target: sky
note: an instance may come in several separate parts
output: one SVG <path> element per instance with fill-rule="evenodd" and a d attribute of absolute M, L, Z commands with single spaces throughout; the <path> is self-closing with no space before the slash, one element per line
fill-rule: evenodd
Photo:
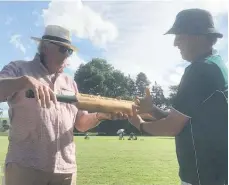
<path fill-rule="evenodd" d="M 215 47 L 228 65 L 228 2 L 225 0 L 180 0 L 168 1 L 170 0 L 146 1 L 129 0 L 123 1 L 92 1 L 70 0 L 62 1 L 58 0 L 48 1 L 0 1 L 0 38 L 2 45 L 0 65 L 0 69 L 11 61 L 18 60 L 32 60 L 37 49 L 37 43 L 30 39 L 31 36 L 38 37 L 42 37 L 46 25 L 55 24 L 68 28 L 72 34 L 72 43 L 78 48 L 78 52 L 73 55 L 69 60 L 69 67 L 64 71 L 73 77 L 74 73 L 80 64 L 89 62 L 93 58 L 101 57 L 105 59 L 115 67 L 123 72 L 127 75 L 130 74 L 134 79 L 139 72 L 144 72 L 153 84 L 155 81 L 163 87 L 166 96 L 168 93 L 168 86 L 178 84 L 186 66 L 190 64 L 182 60 L 178 49 L 173 46 L 174 35 L 163 35 L 172 25 L 178 12 L 184 9 L 191 8 L 202 8 L 210 11 L 213 15 L 216 27 L 220 32 L 224 34 L 224 38 L 219 40 Z M 1 103 L 0 108 L 4 109 L 4 116 L 7 116 L 7 111 L 8 107 L 6 103 Z"/>

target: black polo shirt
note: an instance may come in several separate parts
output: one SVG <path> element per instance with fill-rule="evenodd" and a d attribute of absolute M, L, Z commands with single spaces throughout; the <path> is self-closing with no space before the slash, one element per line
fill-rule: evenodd
<path fill-rule="evenodd" d="M 212 53 L 201 57 L 186 68 L 178 89 L 178 92 L 173 104 L 173 107 L 179 111 L 191 117 L 191 118 L 182 131 L 175 137 L 176 145 L 176 149 L 179 166 L 179 173 L 181 180 L 196 185 L 223 185 L 227 174 L 226 170 L 227 166 L 227 104 L 222 93 L 213 93 L 220 91 L 224 91 L 228 89 L 228 70 L 225 64 L 219 55 L 213 55 Z"/>

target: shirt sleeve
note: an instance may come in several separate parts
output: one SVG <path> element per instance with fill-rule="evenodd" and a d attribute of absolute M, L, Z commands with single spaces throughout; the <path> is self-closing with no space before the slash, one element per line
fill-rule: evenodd
<path fill-rule="evenodd" d="M 191 74 L 189 74 L 189 79 L 185 79 L 187 84 L 183 93 L 180 93 L 181 98 L 179 103 L 174 108 L 181 112 L 182 113 L 188 116 L 193 117 L 198 109 L 198 108 L 204 101 L 205 100 L 217 90 L 223 90 L 225 87 L 225 80 L 223 75 L 220 69 L 216 64 L 212 63 L 198 63 L 200 64 L 196 64 L 195 68 Z"/>
<path fill-rule="evenodd" d="M 19 75 L 19 70 L 15 62 L 10 62 L 8 65 L 4 66 L 2 70 L 0 72 L 0 78 L 9 78 L 18 77 Z"/>

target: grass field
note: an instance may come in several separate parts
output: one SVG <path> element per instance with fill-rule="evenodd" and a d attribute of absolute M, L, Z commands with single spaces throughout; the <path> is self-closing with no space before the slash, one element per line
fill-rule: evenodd
<path fill-rule="evenodd" d="M 178 166 L 175 153 L 175 147 L 173 138 L 143 137 L 139 137 L 137 141 L 130 141 L 125 138 L 125 140 L 118 140 L 118 137 L 105 137 L 91 136 L 89 140 L 84 140 L 83 137 L 77 136 L 75 139 L 77 150 L 78 176 L 77 185 L 176 185 L 180 184 L 178 176 Z M 0 136 L 0 159 L 3 163 L 7 149 L 8 141 L 6 136 Z"/>

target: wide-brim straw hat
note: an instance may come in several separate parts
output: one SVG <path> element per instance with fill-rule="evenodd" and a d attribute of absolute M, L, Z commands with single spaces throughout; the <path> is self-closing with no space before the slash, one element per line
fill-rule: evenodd
<path fill-rule="evenodd" d="M 47 26 L 46 27 L 44 33 L 42 37 L 42 38 L 35 37 L 31 37 L 31 39 L 32 39 L 39 42 L 43 40 L 49 41 L 52 42 L 57 43 L 73 50 L 73 51 L 77 51 L 78 50 L 71 42 L 70 31 L 65 28 L 62 27 L 57 25 L 49 25 Z"/>

